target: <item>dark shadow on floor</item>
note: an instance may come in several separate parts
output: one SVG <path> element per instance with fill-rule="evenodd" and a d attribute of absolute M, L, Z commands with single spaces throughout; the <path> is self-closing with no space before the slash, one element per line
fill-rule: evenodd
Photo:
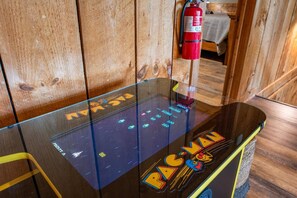
<path fill-rule="evenodd" d="M 225 55 L 226 54 L 224 54 L 220 56 L 217 56 L 219 55 L 215 52 L 213 52 L 202 50 L 201 53 L 201 57 L 204 58 L 209 59 L 220 62 L 224 63 Z"/>

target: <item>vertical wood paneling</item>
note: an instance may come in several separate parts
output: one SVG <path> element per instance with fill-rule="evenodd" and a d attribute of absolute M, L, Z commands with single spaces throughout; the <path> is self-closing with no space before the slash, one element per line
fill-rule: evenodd
<path fill-rule="evenodd" d="M 265 29 L 262 37 L 261 46 L 258 48 L 259 52 L 257 59 L 255 57 L 254 59 L 255 65 L 253 66 L 255 71 L 254 79 L 256 79 L 251 82 L 250 87 L 250 89 L 257 89 L 259 85 L 259 80 L 260 82 L 264 71 L 264 67 L 256 67 L 256 65 L 265 65 L 266 60 L 269 53 L 269 46 L 271 42 L 271 38 L 272 39 L 275 26 L 276 20 L 275 20 L 278 13 L 279 5 L 282 2 L 276 1 L 274 2 L 270 2 L 270 6 L 268 12 L 266 21 L 265 25 Z"/>
<path fill-rule="evenodd" d="M 15 120 L 13 112 L 8 93 L 6 85 L 3 74 L 2 73 L 1 66 L 2 68 L 1 61 L 0 64 L 0 103 L 0 128 L 10 125 L 16 122 L 15 121 Z"/>
<path fill-rule="evenodd" d="M 257 0 L 241 0 L 238 4 L 238 8 L 240 11 L 238 27 L 235 40 L 234 51 L 232 62 L 230 67 L 228 67 L 225 83 L 224 93 L 225 97 L 224 103 L 234 102 L 238 98 L 238 94 L 241 80 L 243 73 L 243 67 L 245 58 L 250 35 L 251 28 L 253 21 L 253 17 Z"/>
<path fill-rule="evenodd" d="M 286 35 L 287 35 L 291 20 L 293 12 L 295 6 L 296 0 L 289 0 L 287 1 L 278 1 L 280 2 L 280 6 L 278 8 L 277 18 L 273 20 L 275 20 L 275 27 L 273 31 L 273 36 L 271 40 L 271 42 L 269 46 L 262 46 L 265 47 L 269 47 L 270 50 L 265 63 L 264 68 L 263 76 L 261 81 L 260 88 L 264 88 L 275 81 L 276 79 L 277 72 L 280 61 L 281 55 L 283 50 L 287 50 L 284 47 L 286 39 Z M 260 68 L 263 65 L 259 65 Z"/>
<path fill-rule="evenodd" d="M 265 0 L 257 2 L 250 34 L 246 51 L 239 55 L 234 63 L 235 65 L 234 79 L 231 79 L 233 85 L 227 89 L 232 91 L 230 95 L 231 99 L 243 101 L 248 99 L 276 81 L 286 73 L 293 69 L 296 60 L 297 46 L 295 40 L 297 38 L 296 31 L 296 0 L 290 0 L 286 1 L 278 0 Z"/>
<path fill-rule="evenodd" d="M 284 75 L 283 75 L 274 82 L 268 86 L 256 95 L 262 96 L 260 97 L 268 98 L 274 93 L 281 88 L 291 80 L 297 76 L 297 67 L 295 67 L 295 68 L 288 72 Z M 287 93 L 288 98 L 289 97 L 293 96 L 294 97 L 293 93 Z"/>
<path fill-rule="evenodd" d="M 86 73 L 88 86 L 89 95 L 91 97 L 135 83 L 135 9 L 133 0 L 124 0 L 120 1 L 112 0 L 91 0 L 89 1 L 79 0 L 80 23 L 81 27 L 83 49 L 84 53 Z M 152 46 L 145 46 L 152 50 Z"/>
<path fill-rule="evenodd" d="M 256 67 L 257 58 L 260 51 L 261 42 L 263 38 L 263 35 L 265 28 L 268 12 L 270 5 L 270 0 L 263 0 L 265 1 L 260 1 L 256 6 L 255 10 L 255 14 L 253 20 L 248 46 L 246 53 L 247 55 L 245 59 L 243 64 L 249 66 L 247 67 L 243 67 L 242 73 L 243 73 L 241 81 L 243 83 L 240 85 L 249 85 L 252 81 Z M 240 93 L 239 91 L 240 97 L 244 97 L 247 91 L 247 87 L 243 87 L 239 87 Z M 251 74 L 249 75 L 244 75 L 246 74 Z"/>
<path fill-rule="evenodd" d="M 175 1 L 171 0 L 157 0 L 147 1 L 142 0 L 136 1 L 137 31 L 137 80 L 139 81 L 145 79 L 159 77 L 164 77 L 166 78 L 171 76 L 172 60 L 172 39 L 173 33 L 174 13 Z"/>
<path fill-rule="evenodd" d="M 34 0 L 29 1 L 17 0 L 3 0 L 0 5 L 0 51 L 12 96 L 19 120 L 24 120 L 61 107 L 86 99 L 85 84 L 80 46 L 77 14 L 75 1 L 68 1 L 64 0 L 60 1 Z"/>
<path fill-rule="evenodd" d="M 188 84 L 190 79 L 189 75 L 190 71 L 190 67 L 191 61 L 187 60 L 181 58 L 181 54 L 179 54 L 178 48 L 178 44 L 180 36 L 180 21 L 182 9 L 185 1 L 183 0 L 176 0 L 175 17 L 174 29 L 173 42 L 173 62 L 172 75 L 172 79 Z"/>
<path fill-rule="evenodd" d="M 269 97 L 269 99 L 275 100 L 292 105 L 297 106 L 297 76 L 291 80 Z"/>
<path fill-rule="evenodd" d="M 286 41 L 279 65 L 276 78 L 279 78 L 294 68 L 296 68 L 297 54 L 297 41 L 296 43 L 297 37 L 297 2 L 295 5 L 295 9 L 294 9 L 292 18 Z"/>

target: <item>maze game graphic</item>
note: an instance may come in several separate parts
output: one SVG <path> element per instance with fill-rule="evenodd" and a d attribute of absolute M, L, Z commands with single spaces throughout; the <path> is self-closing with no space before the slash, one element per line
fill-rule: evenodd
<path fill-rule="evenodd" d="M 168 145 L 195 127 L 197 123 L 200 123 L 207 118 L 207 114 L 198 111 L 194 108 L 188 108 L 162 96 L 158 95 L 150 99 L 125 109 L 101 120 L 96 120 L 87 125 L 85 125 L 61 135 L 52 138 L 52 144 L 67 160 L 88 182 L 94 189 L 101 189 L 143 162 Z"/>

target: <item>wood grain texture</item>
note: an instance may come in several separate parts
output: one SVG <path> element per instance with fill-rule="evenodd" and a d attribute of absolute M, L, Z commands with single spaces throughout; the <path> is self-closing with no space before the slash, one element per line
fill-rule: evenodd
<path fill-rule="evenodd" d="M 216 106 L 221 106 L 222 104 L 224 80 L 225 79 L 226 71 L 227 66 L 222 64 L 223 63 L 207 59 L 201 58 L 199 62 L 200 63 L 199 68 L 198 76 L 193 75 L 195 79 L 192 84 L 193 92 L 187 92 L 188 84 L 183 84 L 184 88 L 181 93 L 180 91 L 179 93 L 193 97 L 197 100 L 209 105 Z"/>
<path fill-rule="evenodd" d="M 62 107 L 86 99 L 86 95 L 81 52 L 80 46 L 77 14 L 75 1 L 60 1 L 34 0 L 30 1 L 14 0 L 3 0 L 0 5 L 1 18 L 0 19 L 0 51 L 12 96 L 19 121 L 24 120 Z"/>
<path fill-rule="evenodd" d="M 217 47 L 216 43 L 212 42 L 203 41 L 202 44 L 202 50 L 210 51 L 213 52 L 217 52 Z"/>
<path fill-rule="evenodd" d="M 297 67 L 297 41 L 296 43 L 297 36 L 296 31 L 297 31 L 296 27 L 297 29 L 296 23 L 297 25 L 297 4 L 295 4 L 295 9 L 294 9 L 292 17 L 290 26 L 288 32 L 285 45 L 281 57 L 276 76 L 276 79 L 280 78 L 282 76 L 292 69 Z"/>
<path fill-rule="evenodd" d="M 228 104 L 230 100 L 232 86 L 234 86 L 233 80 L 237 78 L 233 77 L 237 75 L 236 73 L 235 75 L 237 57 L 240 51 L 240 47 L 239 49 L 240 44 L 239 39 L 241 38 L 241 34 L 245 31 L 243 31 L 244 17 L 246 13 L 247 9 L 247 2 L 244 0 L 238 0 L 237 4 L 237 8 L 235 16 L 235 20 L 233 16 L 231 18 L 230 28 L 233 32 L 232 35 L 233 33 L 232 41 L 228 40 L 228 44 L 230 47 L 229 43 L 230 43 L 232 47 L 231 48 L 233 49 L 228 48 L 227 55 L 227 62 L 228 66 L 226 72 L 224 86 L 223 91 L 223 95 L 224 97 L 222 101 L 223 104 Z"/>
<path fill-rule="evenodd" d="M 270 96 L 269 95 L 269 99 L 275 100 L 280 102 L 290 104 L 290 105 L 297 106 L 297 74 L 296 77 L 291 80 L 284 85 L 284 86 L 279 89 L 274 93 Z"/>
<path fill-rule="evenodd" d="M 243 73 L 243 69 L 244 61 L 247 55 L 247 48 L 249 40 L 253 19 L 256 3 L 261 1 L 252 0 L 246 1 L 248 0 L 239 0 L 238 5 L 238 9 L 239 19 L 238 26 L 236 34 L 236 38 L 234 42 L 234 51 L 233 58 L 231 64 L 227 69 L 224 90 L 224 97 L 225 95 L 224 104 L 236 101 L 238 98 L 239 88 L 241 80 Z"/>
<path fill-rule="evenodd" d="M 282 51 L 287 49 L 284 48 L 286 38 L 290 25 L 290 24 L 296 2 L 295 0 L 290 0 L 288 1 L 279 1 L 281 2 L 277 9 L 278 9 L 277 18 L 273 20 L 275 20 L 275 27 L 273 31 L 273 36 L 270 42 L 270 46 L 262 46 L 264 47 L 268 47 L 270 50 L 266 61 L 264 66 L 264 70 L 261 81 L 260 88 L 263 88 L 267 86 L 276 80 L 277 72 L 279 65 L 281 57 Z"/>
<path fill-rule="evenodd" d="M 296 1 L 294 0 L 283 1 L 279 0 L 266 0 L 262 1 L 257 1 L 255 11 L 253 22 L 251 28 L 251 32 L 245 50 L 239 50 L 238 54 L 242 51 L 239 59 L 237 58 L 234 64 L 234 71 L 235 76 L 233 85 L 229 84 L 228 90 L 232 93 L 228 95 L 233 100 L 245 101 L 277 80 L 295 67 L 297 49 L 294 40 L 296 37 Z"/>
<path fill-rule="evenodd" d="M 175 1 L 169 0 L 154 0 L 150 1 L 136 1 L 137 31 L 137 80 L 139 81 L 145 79 L 159 77 L 163 77 L 167 78 L 171 76 L 172 62 L 172 41 L 173 33 L 174 15 Z"/>
<path fill-rule="evenodd" d="M 180 21 L 182 9 L 184 4 L 184 0 L 176 0 L 175 13 L 175 18 L 173 40 L 173 59 L 172 78 L 174 80 L 185 83 L 185 84 L 189 84 L 190 76 L 189 77 L 191 60 L 186 60 L 181 58 L 181 54 L 179 54 L 178 46 L 180 35 Z"/>
<path fill-rule="evenodd" d="M 217 2 L 215 3 L 209 3 L 207 4 L 207 8 L 209 11 L 225 13 L 230 14 L 235 14 L 237 10 L 237 3 L 221 3 Z"/>
<path fill-rule="evenodd" d="M 245 97 L 250 93 L 247 93 L 248 89 L 243 85 L 249 85 L 253 79 L 254 73 L 253 73 L 256 67 L 257 58 L 260 51 L 261 42 L 263 38 L 263 34 L 265 29 L 266 21 L 270 4 L 270 0 L 263 0 L 265 1 L 261 1 L 256 4 L 255 13 L 252 24 L 251 31 L 246 52 L 247 56 L 244 60 L 244 66 L 242 72 L 243 74 L 240 80 L 241 82 L 239 89 L 240 90 L 239 95 L 240 95 L 239 99 L 240 101 L 241 97 Z"/>
<path fill-rule="evenodd" d="M 110 1 L 99 1 L 93 0 L 89 1 L 79 0 L 79 9 L 81 30 L 87 80 L 89 96 L 92 97 L 120 88 L 135 83 L 135 16 L 134 14 L 135 8 L 133 0 L 128 0 L 118 1 L 114 0 Z M 153 47 L 149 45 L 146 48 L 150 50 Z"/>
<path fill-rule="evenodd" d="M 266 98 L 268 98 L 274 93 L 281 88 L 291 80 L 295 77 L 297 76 L 297 67 L 295 68 L 283 75 L 277 80 L 268 86 L 256 95 Z M 288 95 L 290 95 L 289 93 Z"/>
<path fill-rule="evenodd" d="M 234 14 L 236 15 L 229 15 L 230 19 L 231 19 L 230 24 L 228 35 L 227 46 L 227 50 L 225 56 L 226 56 L 224 62 L 225 65 L 230 66 L 232 62 L 232 59 L 234 51 L 234 46 L 236 38 L 236 34 L 238 26 L 238 21 L 239 13 L 238 11 Z"/>
<path fill-rule="evenodd" d="M 269 46 L 271 42 L 271 38 L 272 39 L 275 26 L 277 20 L 275 20 L 278 13 L 279 5 L 282 2 L 278 1 L 277 1 L 272 3 L 270 1 L 270 6 L 268 11 L 265 25 L 265 29 L 263 32 L 261 43 L 259 49 L 259 53 L 257 58 L 253 57 L 250 59 L 254 59 L 254 62 L 256 62 L 253 67 L 254 67 L 255 73 L 254 77 L 251 80 L 251 84 L 249 85 L 250 89 L 257 89 L 262 78 L 262 76 L 264 72 L 264 66 L 266 63 L 267 58 L 269 54 L 270 49 Z"/>
<path fill-rule="evenodd" d="M 267 116 L 267 124 L 266 126 L 257 137 L 256 149 L 255 156 L 251 171 L 250 180 L 251 188 L 248 194 L 247 198 L 260 197 L 267 197 L 271 198 L 278 197 L 285 197 L 292 198 L 297 196 L 296 184 L 297 171 L 296 173 L 297 165 L 297 145 L 295 140 L 297 137 L 297 130 L 296 132 L 297 124 L 297 109 L 260 98 L 255 97 L 251 100 L 248 103 L 257 107 L 264 111 Z"/>
<path fill-rule="evenodd" d="M 10 125 L 16 122 L 15 121 L 11 103 L 9 97 L 6 85 L 3 74 L 1 68 L 1 61 L 0 63 L 0 94 L 1 92 L 0 99 L 0 128 Z"/>
<path fill-rule="evenodd" d="M 196 88 L 196 92 L 195 97 L 198 100 L 210 105 L 217 106 L 218 106 L 222 105 L 223 91 L 224 84 L 227 66 L 222 64 L 221 62 L 201 58 L 200 63 L 199 69 L 198 78 L 193 84 Z"/>

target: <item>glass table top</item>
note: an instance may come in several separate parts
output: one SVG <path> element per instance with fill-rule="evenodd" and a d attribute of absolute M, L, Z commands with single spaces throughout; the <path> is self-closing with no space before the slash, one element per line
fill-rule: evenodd
<path fill-rule="evenodd" d="M 1 152 L 1 156 L 24 151 L 30 153 L 36 160 L 62 196 L 114 197 L 123 196 L 135 197 L 170 196 L 188 196 L 199 185 L 258 128 L 262 126 L 266 118 L 265 114 L 255 107 L 242 103 L 235 103 L 220 107 L 214 107 L 190 98 L 187 86 L 170 79 L 152 79 L 99 96 L 73 105 L 0 130 Z M 40 188 L 38 194 L 47 193 L 48 189 L 42 189 L 42 180 L 36 177 L 34 185 Z M 13 143 L 8 144 L 7 139 L 13 139 Z"/>

